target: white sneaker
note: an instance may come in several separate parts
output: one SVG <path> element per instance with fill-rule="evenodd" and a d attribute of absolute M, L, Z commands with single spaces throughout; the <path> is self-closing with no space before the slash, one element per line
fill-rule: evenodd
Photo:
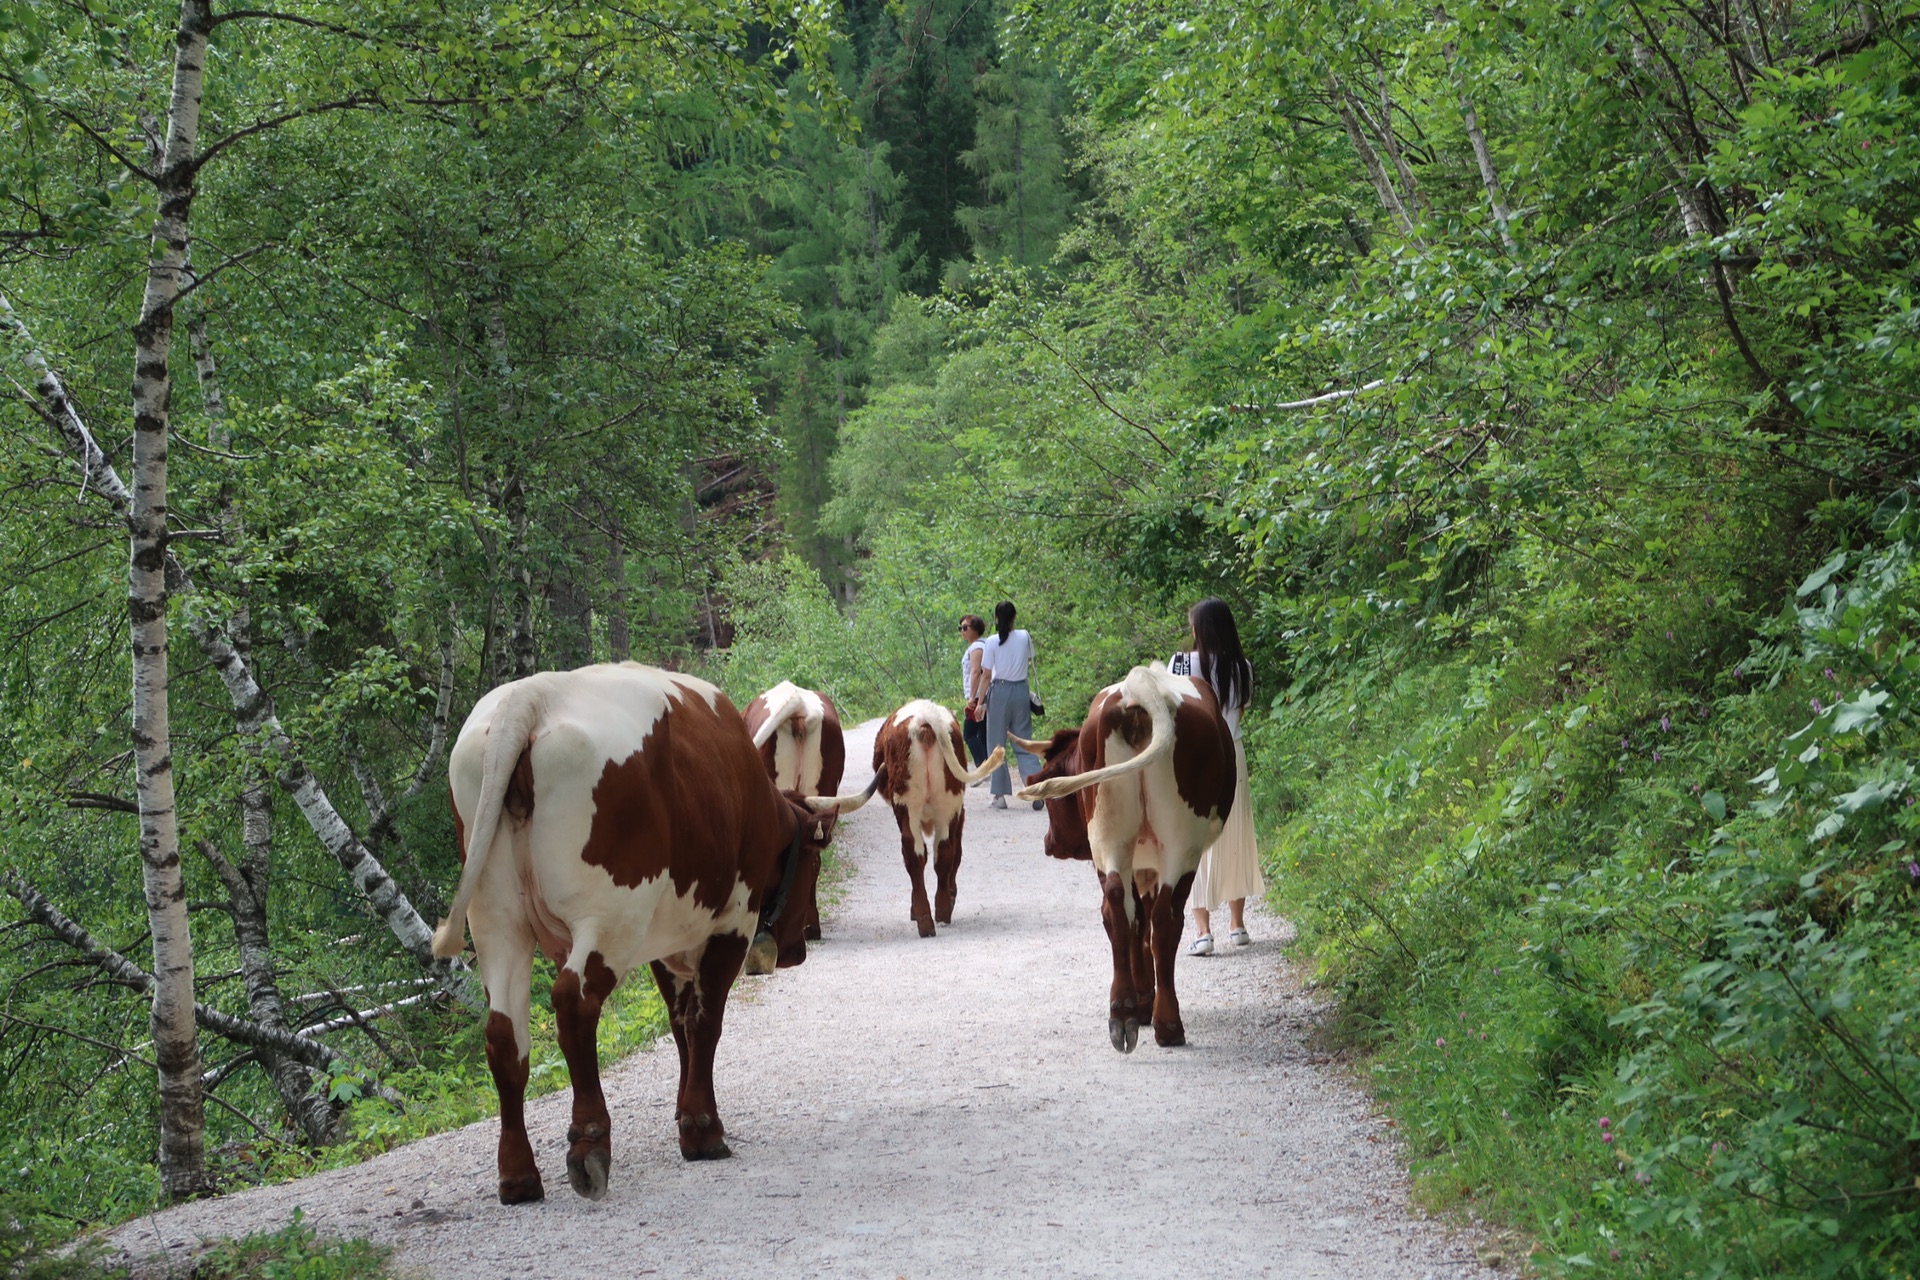
<path fill-rule="evenodd" d="M 1249 946 L 1251 939 L 1248 930 L 1243 927 L 1236 927 L 1229 932 L 1232 943 L 1236 946 Z"/>
<path fill-rule="evenodd" d="M 1204 934 L 1195 938 L 1188 947 L 1188 954 L 1194 956 L 1204 956 L 1211 955 L 1214 949 L 1213 940 L 1211 934 Z"/>
<path fill-rule="evenodd" d="M 1008 807 L 1006 796 L 1002 795 L 994 795 L 990 801 L 989 808 L 1003 810 Z"/>

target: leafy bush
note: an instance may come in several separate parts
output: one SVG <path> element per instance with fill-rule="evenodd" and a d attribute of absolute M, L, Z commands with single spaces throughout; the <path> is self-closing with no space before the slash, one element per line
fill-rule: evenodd
<path fill-rule="evenodd" d="M 1837 553 L 1800 586 L 1800 603 L 1757 623 L 1746 652 L 1726 652 L 1717 671 L 1671 665 L 1655 645 L 1596 667 L 1573 646 L 1544 646 L 1547 620 L 1491 656 L 1369 661 L 1336 683 L 1283 699 L 1253 738 L 1270 812 L 1284 815 L 1272 853 L 1278 892 L 1342 993 L 1348 1034 L 1374 1050 L 1374 1077 L 1413 1141 L 1425 1194 L 1440 1204 L 1475 1199 L 1540 1235 L 1547 1269 L 1611 1267 L 1632 1275 L 1886 1275 L 1920 1248 L 1920 869 L 1912 851 L 1920 814 L 1909 798 L 1920 686 L 1918 521 L 1900 499 L 1883 508 L 1874 547 Z M 1682 604 L 1651 618 L 1661 638 L 1684 627 Z"/>

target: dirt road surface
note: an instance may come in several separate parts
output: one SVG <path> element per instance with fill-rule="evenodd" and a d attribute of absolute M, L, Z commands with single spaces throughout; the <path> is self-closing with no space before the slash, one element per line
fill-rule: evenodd
<path fill-rule="evenodd" d="M 1252 946 L 1179 961 L 1176 978 L 1190 1045 L 1161 1050 L 1146 1030 L 1131 1056 L 1110 1047 L 1105 1004 L 1110 962 L 1091 868 L 1042 856 L 1045 816 L 1022 806 L 990 811 L 984 786 L 970 791 L 955 921 L 929 940 L 916 936 L 891 812 L 876 804 L 842 821 L 839 849 L 851 871 L 804 966 L 741 982 L 730 1001 L 715 1078 L 733 1159 L 692 1165 L 679 1158 L 672 1116 L 678 1064 L 670 1039 L 609 1072 L 605 1084 L 614 1124 L 613 1186 L 599 1204 L 575 1197 L 564 1172 L 565 1091 L 528 1104 L 528 1118 L 549 1199 L 508 1208 L 495 1202 L 494 1121 L 434 1137 L 351 1168 L 170 1210 L 121 1227 L 113 1243 L 136 1255 L 168 1254 L 183 1266 L 201 1240 L 281 1227 L 297 1205 L 319 1229 L 393 1244 L 402 1268 L 447 1280 L 505 1277 L 1035 1277 L 1188 1276 L 1450 1280 L 1489 1277 L 1466 1240 L 1412 1214 L 1390 1136 L 1364 1097 L 1308 1044 L 1319 1010 L 1287 967 L 1283 922 L 1251 910 Z M 875 722 L 849 732 L 847 786 L 865 785 Z"/>

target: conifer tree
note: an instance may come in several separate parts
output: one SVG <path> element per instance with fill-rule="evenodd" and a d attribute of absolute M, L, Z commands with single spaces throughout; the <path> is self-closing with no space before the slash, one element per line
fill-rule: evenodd
<path fill-rule="evenodd" d="M 817 513 L 829 498 L 827 465 L 842 423 L 861 398 L 867 353 L 907 270 L 915 246 L 899 235 L 900 204 L 905 182 L 891 167 L 887 142 L 851 145 L 814 122 L 795 129 L 792 179 L 779 201 L 789 219 L 771 277 L 801 310 L 809 340 L 783 353 L 774 365 L 780 433 L 788 449 L 778 471 L 779 511 L 787 533 L 830 583 L 839 584 L 847 557 L 844 542 L 818 533 Z"/>
<path fill-rule="evenodd" d="M 981 74 L 977 83 L 980 101 L 975 147 L 960 157 L 980 178 L 985 198 L 977 205 L 957 209 L 956 216 L 970 237 L 977 259 L 1026 267 L 1048 262 L 1067 221 L 1069 194 L 1064 181 L 1064 158 L 1054 78 L 1022 55 L 1007 50 L 997 65 Z"/>

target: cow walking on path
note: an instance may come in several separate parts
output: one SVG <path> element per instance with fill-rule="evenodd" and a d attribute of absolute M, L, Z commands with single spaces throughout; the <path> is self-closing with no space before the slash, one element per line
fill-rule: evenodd
<path fill-rule="evenodd" d="M 1231 810 L 1236 780 L 1232 737 L 1210 687 L 1203 680 L 1173 676 L 1160 666 L 1141 666 L 1095 696 L 1082 727 L 1058 731 L 1049 742 L 1022 743 L 1044 761 L 1017 796 L 1047 802 L 1049 824 L 1044 850 L 1054 858 L 1091 859 L 1101 886 L 1103 919 L 1114 954 L 1108 1026 L 1114 1048 L 1129 1053 L 1136 1047 L 1140 1021 L 1150 1017 L 1158 1045 L 1174 1046 L 1186 1043 L 1173 975 L 1188 894 L 1201 857 L 1217 838 Z"/>
<path fill-rule="evenodd" d="M 937 924 L 950 924 L 957 893 L 957 874 L 961 860 L 965 787 L 986 778 L 1004 760 L 1005 747 L 998 747 L 971 773 L 963 767 L 965 745 L 961 729 L 953 714 L 938 703 L 919 698 L 904 705 L 890 715 L 876 735 L 872 761 L 882 791 L 892 806 L 900 834 L 902 854 L 912 886 L 911 915 L 922 937 L 934 936 Z M 924 882 L 927 841 L 934 843 L 936 895 L 930 906 Z"/>
<path fill-rule="evenodd" d="M 838 790 L 844 771 L 846 755 L 842 728 L 836 706 L 828 695 L 784 681 L 754 698 L 743 711 L 744 722 L 777 789 L 807 796 L 832 795 Z M 816 893 L 810 892 L 806 897 L 803 936 L 810 942 L 822 938 Z M 757 954 L 749 952 L 747 973 L 761 973 L 769 970 Z M 823 816 L 823 832 L 830 840 L 837 813 Z"/>
<path fill-rule="evenodd" d="M 603 1001 L 635 966 L 649 964 L 666 1005 L 681 1064 L 676 1116 L 681 1154 L 690 1161 L 730 1155 L 714 1098 L 712 1069 L 728 992 L 756 935 L 767 935 L 781 966 L 800 964 L 806 955 L 800 906 L 811 897 L 824 841 L 820 818 L 798 795 L 781 793 L 767 775 L 741 717 L 718 688 L 691 677 L 628 663 L 537 675 L 493 689 L 472 711 L 449 758 L 451 794 L 464 867 L 448 917 L 434 933 L 437 955 L 458 953 L 469 922 L 489 1005 L 485 1052 L 501 1101 L 498 1196 L 504 1204 L 543 1199 L 544 1190 L 523 1119 L 529 1064 L 530 969 L 536 945 L 560 970 L 551 994 L 557 1032 L 574 1088 L 566 1164 L 573 1189 L 590 1200 L 605 1196 L 611 1163 L 610 1120 L 600 1083 L 595 1036 Z"/>

